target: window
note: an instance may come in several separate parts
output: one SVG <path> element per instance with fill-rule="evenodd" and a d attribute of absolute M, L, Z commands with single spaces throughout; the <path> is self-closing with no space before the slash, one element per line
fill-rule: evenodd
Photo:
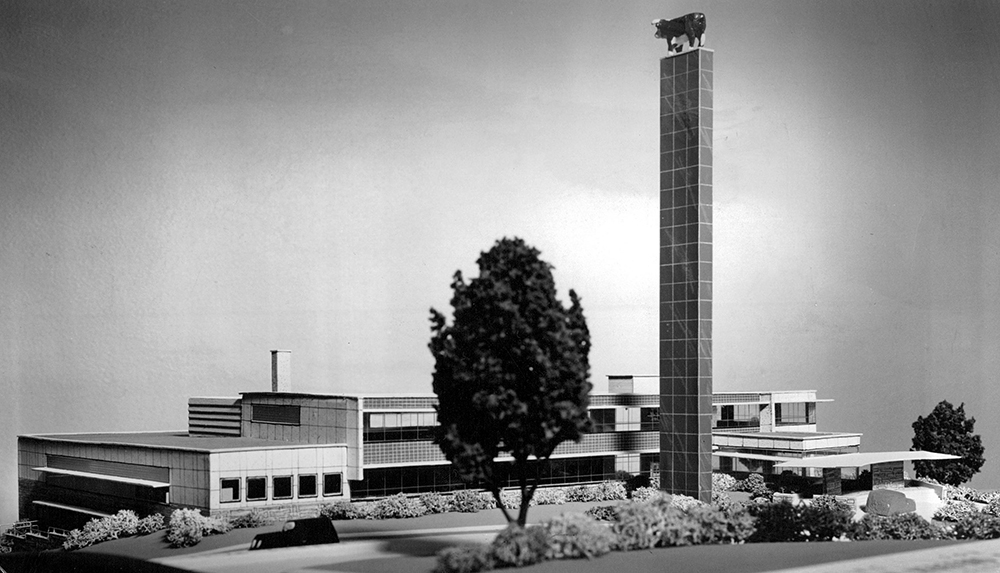
<path fill-rule="evenodd" d="M 301 415 L 300 406 L 284 405 L 275 405 L 253 404 L 251 411 L 252 422 L 294 425 L 300 425 Z"/>
<path fill-rule="evenodd" d="M 658 431 L 660 427 L 659 420 L 659 408 L 647 408 L 645 407 L 640 409 L 641 416 L 640 417 L 640 431 Z"/>
<path fill-rule="evenodd" d="M 593 433 L 615 432 L 615 409 L 595 409 L 588 412 L 594 424 Z"/>
<path fill-rule="evenodd" d="M 317 496 L 317 476 L 313 475 L 300 475 L 298 479 L 298 497 L 313 497 Z"/>
<path fill-rule="evenodd" d="M 815 403 L 797 402 L 799 403 L 781 403 L 775 404 L 775 412 L 776 424 L 781 425 L 812 424 L 816 424 L 815 411 Z"/>
<path fill-rule="evenodd" d="M 262 477 L 252 477 L 247 479 L 247 500 L 249 501 L 266 499 L 266 478 Z"/>
<path fill-rule="evenodd" d="M 718 429 L 733 428 L 759 427 L 759 413 L 762 406 L 758 404 L 750 403 L 752 404 L 745 404 L 713 406 L 713 427 Z"/>
<path fill-rule="evenodd" d="M 240 478 L 223 478 L 221 481 L 221 486 L 220 501 L 224 503 L 227 502 L 235 502 L 240 501 Z"/>
<path fill-rule="evenodd" d="M 272 481 L 273 486 L 272 495 L 272 499 L 287 499 L 292 497 L 292 476 L 280 476 L 278 477 L 274 477 Z"/>
<path fill-rule="evenodd" d="M 323 479 L 323 495 L 327 496 L 342 495 L 342 479 L 341 474 L 337 473 L 338 474 L 324 474 Z"/>

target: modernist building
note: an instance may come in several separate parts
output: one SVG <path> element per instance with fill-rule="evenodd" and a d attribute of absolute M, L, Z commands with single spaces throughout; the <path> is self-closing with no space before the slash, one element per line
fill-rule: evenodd
<path fill-rule="evenodd" d="M 313 513 L 319 505 L 342 499 L 371 499 L 399 493 L 443 492 L 466 488 L 430 437 L 436 422 L 434 395 L 332 395 L 293 393 L 282 377 L 280 356 L 275 361 L 272 392 L 247 392 L 233 398 L 190 398 L 187 432 L 95 433 L 19 436 L 18 441 L 20 517 L 66 527 L 77 526 L 89 519 L 130 507 L 141 514 L 166 513 L 177 507 L 195 507 L 210 515 L 243 513 L 258 507 L 294 515 Z M 815 391 L 717 393 L 712 397 L 716 469 L 770 473 L 775 463 L 810 456 L 859 451 L 860 434 L 816 432 L 816 392 Z M 543 485 L 587 484 L 613 478 L 618 470 L 634 473 L 658 471 L 660 444 L 658 378 L 621 376 L 609 379 L 609 394 L 592 394 L 590 410 L 596 429 L 579 443 L 563 443 L 542 470 Z"/>

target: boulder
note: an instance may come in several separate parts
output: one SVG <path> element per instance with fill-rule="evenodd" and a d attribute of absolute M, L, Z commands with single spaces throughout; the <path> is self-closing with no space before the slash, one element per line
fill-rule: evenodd
<path fill-rule="evenodd" d="M 869 494 L 866 505 L 863 509 L 867 513 L 875 515 L 886 516 L 902 513 L 913 512 L 916 508 L 916 504 L 914 500 L 908 498 L 901 492 L 888 489 L 876 489 Z"/>

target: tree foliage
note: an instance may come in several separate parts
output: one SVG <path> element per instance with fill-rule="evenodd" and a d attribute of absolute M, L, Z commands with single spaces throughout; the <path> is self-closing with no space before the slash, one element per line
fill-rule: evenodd
<path fill-rule="evenodd" d="M 499 496 L 507 474 L 493 459 L 504 453 L 512 457 L 511 475 L 518 480 L 522 498 L 517 522 L 524 526 L 531 497 L 538 485 L 538 461 L 548 459 L 559 444 L 567 440 L 578 441 L 591 429 L 587 410 L 589 402 L 589 333 L 578 296 L 571 290 L 568 310 L 557 298 L 551 265 L 539 259 L 540 252 L 517 238 L 503 238 L 478 258 L 479 276 L 466 283 L 460 270 L 453 276 L 453 322 L 449 326 L 443 314 L 431 308 L 432 337 L 429 346 L 435 360 L 433 388 L 438 398 L 438 427 L 434 439 L 465 481 L 490 490 L 509 521 L 514 521 Z"/>
<path fill-rule="evenodd" d="M 963 402 L 956 408 L 947 401 L 941 401 L 927 417 L 919 416 L 912 426 L 914 430 L 912 450 L 922 450 L 961 456 L 961 459 L 936 461 L 913 461 L 916 476 L 928 477 L 941 482 L 956 486 L 969 480 L 974 474 L 979 472 L 985 461 L 981 437 L 973 433 L 975 418 L 966 418 Z"/>

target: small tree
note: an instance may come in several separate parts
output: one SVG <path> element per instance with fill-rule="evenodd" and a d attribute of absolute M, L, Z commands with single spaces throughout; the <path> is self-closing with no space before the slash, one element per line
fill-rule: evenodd
<path fill-rule="evenodd" d="M 983 456 L 984 450 L 980 436 L 973 433 L 975 418 L 966 418 L 963 403 L 955 409 L 948 401 L 941 401 L 927 417 L 919 416 L 913 424 L 914 434 L 911 450 L 923 450 L 960 456 L 962 459 L 934 461 L 913 461 L 914 469 L 917 477 L 928 477 L 944 483 L 956 486 L 969 480 L 974 474 L 979 472 L 985 461 Z"/>
<path fill-rule="evenodd" d="M 478 258 L 479 276 L 466 284 L 460 271 L 453 276 L 453 322 L 449 327 L 443 314 L 431 308 L 432 337 L 429 346 L 435 360 L 433 388 L 438 398 L 438 422 L 435 440 L 464 481 L 490 490 L 509 523 L 515 521 L 504 505 L 500 493 L 507 476 L 494 460 L 503 453 L 513 458 L 511 473 L 520 487 L 521 501 L 516 523 L 524 527 L 530 501 L 538 485 L 538 460 L 547 460 L 559 444 L 568 440 L 579 441 L 589 429 L 589 356 L 590 338 L 578 296 L 571 289 L 569 310 L 557 298 L 550 265 L 539 258 L 539 252 L 519 239 L 502 239 Z"/>

